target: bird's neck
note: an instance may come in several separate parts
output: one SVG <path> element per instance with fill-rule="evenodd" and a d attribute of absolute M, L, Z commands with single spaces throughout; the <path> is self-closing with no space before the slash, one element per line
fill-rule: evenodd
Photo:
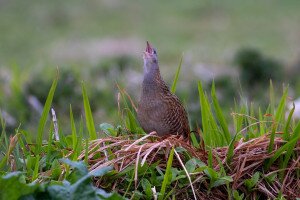
<path fill-rule="evenodd" d="M 149 96 L 147 95 L 151 95 L 159 90 L 160 86 L 161 85 L 163 81 L 161 77 L 159 69 L 157 69 L 147 72 L 144 73 L 144 78 L 142 86 L 142 96 L 144 95 Z"/>
<path fill-rule="evenodd" d="M 157 95 L 168 93 L 169 93 L 169 89 L 168 87 L 162 78 L 160 74 L 159 69 L 155 69 L 157 70 L 151 72 L 150 74 L 148 73 L 144 74 L 144 79 L 142 87 L 142 93 L 141 97 L 144 98 L 150 99 L 153 98 L 157 98 Z"/>
<path fill-rule="evenodd" d="M 143 84 L 153 84 L 161 79 L 161 77 L 160 73 L 159 68 L 155 68 L 157 69 L 153 69 L 149 71 L 144 71 L 144 77 Z"/>

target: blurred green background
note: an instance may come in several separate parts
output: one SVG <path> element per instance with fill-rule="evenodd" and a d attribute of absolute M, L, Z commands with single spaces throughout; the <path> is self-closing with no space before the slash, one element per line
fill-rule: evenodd
<path fill-rule="evenodd" d="M 266 90 L 271 77 L 280 92 L 282 83 L 290 84 L 292 98 L 297 98 L 300 94 L 300 83 L 298 79 L 300 68 L 300 25 L 300 1 L 296 0 L 266 0 L 244 1 L 235 0 L 221 1 L 214 0 L 200 1 L 189 1 L 175 0 L 171 1 L 123 0 L 91 0 L 87 1 L 75 0 L 70 1 L 46 0 L 0 0 L 0 109 L 7 128 L 11 132 L 17 127 L 36 130 L 40 113 L 57 68 L 60 72 L 60 79 L 53 106 L 61 123 L 68 122 L 69 107 L 71 103 L 78 121 L 82 114 L 81 80 L 87 85 L 96 125 L 105 122 L 117 125 L 117 93 L 116 82 L 126 89 L 137 102 L 142 78 L 142 56 L 147 39 L 158 49 L 161 71 L 167 82 L 171 83 L 182 54 L 184 59 L 177 93 L 185 104 L 189 113 L 192 127 L 200 123 L 199 103 L 197 89 L 197 80 L 201 80 L 208 88 L 215 81 L 222 105 L 229 113 L 235 99 L 239 99 L 241 94 L 246 102 L 253 102 L 262 107 L 268 102 Z M 65 131 L 69 130 L 66 126 L 62 126 Z"/>

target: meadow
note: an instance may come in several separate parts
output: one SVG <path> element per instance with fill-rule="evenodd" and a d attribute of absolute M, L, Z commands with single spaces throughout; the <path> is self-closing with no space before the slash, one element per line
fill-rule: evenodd
<path fill-rule="evenodd" d="M 97 133 L 90 105 L 84 83 L 82 83 L 82 93 L 85 116 L 79 124 L 75 123 L 71 105 L 70 112 L 69 125 L 72 131 L 67 135 L 61 134 L 54 110 L 51 110 L 52 118 L 50 125 L 46 123 L 57 84 L 57 77 L 52 84 L 38 126 L 36 139 L 32 138 L 33 134 L 17 129 L 15 135 L 8 138 L 3 128 L 1 136 L 1 148 L 2 154 L 0 166 L 3 175 L 0 180 L 1 199 L 123 199 L 127 198 L 134 199 L 199 199 L 205 198 L 216 199 L 294 199 L 299 197 L 299 158 L 300 122 L 296 124 L 292 117 L 295 107 L 290 112 L 286 119 L 285 114 L 285 106 L 289 88 L 284 89 L 279 105 L 275 105 L 272 81 L 270 87 L 270 103 L 266 110 L 259 109 L 259 116 L 255 115 L 255 108 L 236 104 L 232 114 L 232 118 L 234 126 L 234 135 L 230 132 L 228 123 L 218 102 L 214 85 L 211 90 L 211 100 L 203 89 L 201 82 L 197 82 L 202 116 L 202 129 L 191 134 L 191 143 L 182 140 L 172 136 L 162 140 L 153 133 L 145 135 L 136 120 L 135 107 L 126 91 L 120 88 L 119 109 L 120 125 L 116 127 L 107 123 L 99 124 L 100 129 Z M 172 92 L 175 92 L 180 70 L 179 66 L 172 87 Z M 5 123 L 2 118 L 1 123 L 4 128 Z"/>
<path fill-rule="evenodd" d="M 299 176 L 300 123 L 296 116 L 297 108 L 292 103 L 300 94 L 299 68 L 300 2 L 296 0 L 280 1 L 207 1 L 129 1 L 110 0 L 82 2 L 78 0 L 70 1 L 5 0 L 0 2 L 0 199 L 205 199 L 300 199 Z M 142 77 L 142 55 L 147 39 L 157 48 L 163 76 L 174 93 L 178 95 L 187 109 L 192 130 L 190 144 L 173 137 L 162 140 L 154 134 L 145 134 L 136 120 L 135 106 L 138 99 Z"/>

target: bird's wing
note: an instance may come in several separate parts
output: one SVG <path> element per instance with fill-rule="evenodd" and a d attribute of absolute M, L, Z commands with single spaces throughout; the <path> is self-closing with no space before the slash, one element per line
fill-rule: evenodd
<path fill-rule="evenodd" d="M 165 113 L 163 117 L 163 119 L 165 123 L 168 127 L 170 131 L 171 134 L 177 134 L 175 133 L 182 134 L 188 134 L 183 132 L 187 132 L 190 130 L 187 130 L 189 126 L 188 123 L 187 114 L 184 108 L 178 98 L 178 97 L 172 94 L 169 95 L 165 96 L 164 100 L 164 104 L 165 102 L 167 108 Z"/>

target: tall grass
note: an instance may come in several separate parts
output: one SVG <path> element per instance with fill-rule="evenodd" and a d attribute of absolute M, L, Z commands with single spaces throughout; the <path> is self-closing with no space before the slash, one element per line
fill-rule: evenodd
<path fill-rule="evenodd" d="M 82 83 L 82 88 L 83 100 L 85 113 L 86 125 L 88 130 L 89 136 L 89 137 L 91 140 L 95 140 L 97 137 L 96 131 L 92 114 L 89 101 L 88 98 L 84 83 Z"/>
<path fill-rule="evenodd" d="M 68 158 L 74 161 L 83 160 L 86 165 L 91 168 L 94 175 L 100 167 L 114 165 L 116 169 L 111 171 L 105 168 L 99 179 L 95 177 L 95 182 L 100 187 L 105 187 L 109 189 L 118 188 L 124 197 L 129 197 L 149 199 L 156 197 L 163 199 L 174 198 L 180 189 L 186 195 L 197 196 L 194 187 L 205 182 L 207 193 L 219 187 L 225 188 L 228 199 L 243 196 L 236 189 L 236 178 L 241 174 L 230 175 L 231 170 L 236 167 L 231 164 L 236 161 L 237 146 L 248 142 L 256 138 L 268 138 L 267 154 L 273 155 L 263 163 L 263 170 L 254 171 L 252 175 L 246 174 L 243 183 L 249 194 L 265 179 L 264 175 L 273 165 L 279 166 L 278 178 L 282 181 L 286 179 L 287 175 L 286 170 L 291 162 L 299 156 L 294 150 L 300 138 L 300 122 L 293 126 L 292 117 L 295 107 L 291 110 L 287 118 L 285 118 L 285 108 L 288 95 L 288 88 L 284 89 L 282 96 L 278 105 L 276 107 L 273 86 L 270 82 L 270 104 L 266 109 L 240 104 L 236 101 L 232 111 L 233 120 L 229 123 L 229 114 L 224 112 L 217 98 L 215 85 L 213 84 L 209 96 L 203 88 L 202 82 L 198 82 L 198 88 L 202 125 L 200 143 L 194 136 L 192 140 L 192 147 L 188 144 L 178 145 L 178 141 L 173 143 L 179 146 L 172 146 L 172 139 L 161 140 L 148 135 L 141 138 L 138 134 L 143 132 L 137 123 L 135 105 L 126 92 L 119 88 L 121 97 L 118 103 L 123 105 L 120 112 L 123 127 L 116 127 L 106 123 L 100 124 L 100 129 L 104 134 L 100 134 L 102 138 L 98 139 L 90 104 L 85 86 L 82 82 L 82 94 L 86 128 L 82 119 L 77 125 L 70 104 L 70 123 L 71 131 L 69 135 L 64 134 L 59 130 L 60 137 L 58 141 L 54 140 L 52 134 L 54 130 L 53 122 L 48 131 L 50 136 L 43 142 L 45 129 L 58 78 L 56 77 L 51 86 L 38 127 L 38 131 L 36 143 L 32 142 L 28 133 L 17 129 L 17 134 L 8 140 L 5 134 L 5 123 L 1 117 L 2 132 L 0 138 L 3 157 L 0 163 L 0 170 L 26 170 L 26 181 L 31 182 L 44 182 L 49 181 L 62 184 L 61 180 L 71 179 L 77 176 L 75 172 L 70 171 L 78 168 L 83 170 L 81 164 L 70 161 L 62 161 L 61 158 Z M 172 85 L 172 92 L 175 93 L 182 62 L 182 57 Z M 201 160 L 193 155 L 202 151 L 208 160 Z M 134 155 L 136 150 L 137 156 L 133 162 L 125 159 Z M 279 137 L 282 142 L 279 148 L 274 146 Z M 139 162 L 139 156 L 144 156 L 141 166 Z M 201 142 L 204 146 L 204 151 L 200 147 Z M 151 156 L 154 161 L 148 162 Z M 299 172 L 293 176 L 299 177 Z M 239 158 L 245 162 L 246 158 Z M 216 153 L 222 150 L 226 152 Z M 109 136 L 105 139 L 105 134 Z M 124 165 L 129 165 L 123 169 Z"/>

